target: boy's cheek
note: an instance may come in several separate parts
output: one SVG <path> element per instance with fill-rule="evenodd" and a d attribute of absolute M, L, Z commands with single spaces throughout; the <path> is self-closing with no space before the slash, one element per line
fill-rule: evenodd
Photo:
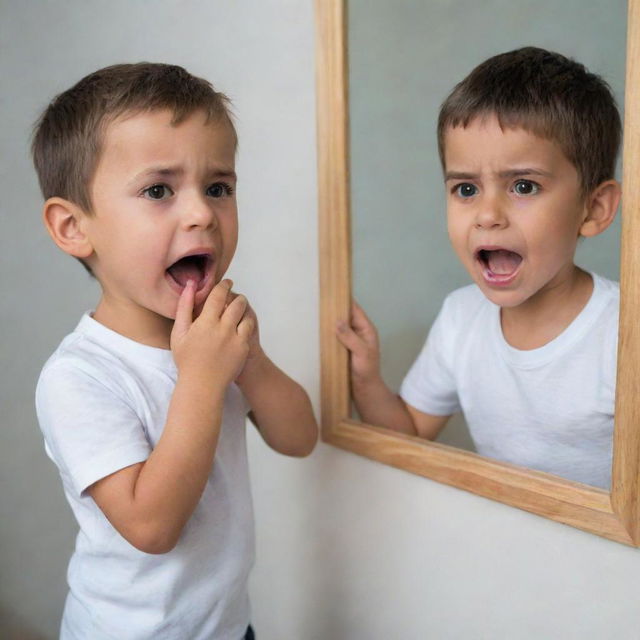
<path fill-rule="evenodd" d="M 457 256 L 462 262 L 466 264 L 466 259 L 467 255 L 465 238 L 461 234 L 455 227 L 450 226 L 448 230 L 449 240 L 452 247 Z"/>

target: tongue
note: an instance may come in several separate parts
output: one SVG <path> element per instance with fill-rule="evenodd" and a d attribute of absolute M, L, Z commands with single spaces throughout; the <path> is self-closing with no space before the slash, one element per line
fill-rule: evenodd
<path fill-rule="evenodd" d="M 497 275 L 508 275 L 514 272 L 517 268 L 522 260 L 521 256 L 517 253 L 506 250 L 496 250 L 492 251 L 487 251 L 487 261 L 490 271 Z"/>
<path fill-rule="evenodd" d="M 201 272 L 197 265 L 192 261 L 181 260 L 170 267 L 169 272 L 175 281 L 182 286 L 185 287 L 189 280 L 193 280 L 197 283 L 199 283 L 201 279 Z"/>

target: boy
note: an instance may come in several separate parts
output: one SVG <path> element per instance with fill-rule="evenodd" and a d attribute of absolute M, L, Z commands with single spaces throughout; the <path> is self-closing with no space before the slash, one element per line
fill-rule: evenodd
<path fill-rule="evenodd" d="M 619 292 L 618 285 L 574 265 L 574 254 L 579 237 L 597 236 L 613 222 L 620 196 L 620 186 L 613 178 L 621 127 L 615 102 L 606 84 L 579 64 L 561 55 L 530 47 L 492 57 L 477 67 L 453 90 L 441 108 L 438 125 L 439 148 L 447 192 L 448 231 L 453 248 L 476 284 L 452 292 L 446 299 L 424 347 L 402 384 L 399 397 L 386 387 L 380 375 L 378 342 L 374 326 L 356 304 L 353 308 L 351 324 L 339 323 L 337 335 L 350 352 L 352 393 L 363 421 L 434 440 L 452 413 L 462 410 L 479 454 L 555 474 L 577 481 L 607 488 L 610 479 Z"/>
<path fill-rule="evenodd" d="M 44 223 L 59 248 L 80 260 L 96 278 L 103 292 L 94 312 L 85 315 L 44 366 L 36 392 L 37 411 L 48 454 L 60 469 L 64 491 L 81 528 L 68 571 L 69 588 L 60 637 L 67 639 L 250 639 L 247 578 L 253 559 L 253 521 L 245 445 L 245 419 L 247 412 L 269 446 L 282 453 L 302 457 L 312 452 L 318 430 L 306 392 L 271 362 L 260 346 L 257 319 L 245 297 L 231 292 L 231 281 L 222 279 L 235 252 L 237 236 L 235 155 L 237 139 L 224 96 L 215 92 L 209 83 L 169 64 L 114 65 L 89 75 L 51 102 L 38 123 L 33 144 L 34 160 L 44 197 Z"/>

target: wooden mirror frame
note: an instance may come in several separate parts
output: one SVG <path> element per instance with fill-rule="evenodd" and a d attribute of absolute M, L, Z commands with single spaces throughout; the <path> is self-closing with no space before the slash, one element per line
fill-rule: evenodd
<path fill-rule="evenodd" d="M 351 418 L 347 352 L 338 342 L 335 333 L 337 321 L 348 317 L 351 297 L 351 258 L 349 168 L 349 129 L 346 0 L 315 0 L 320 270 L 321 389 L 322 437 L 325 442 L 375 460 L 578 528 L 632 546 L 640 546 L 640 375 L 640 239 L 640 0 L 628 0 L 628 13 L 625 98 L 620 292 L 621 296 L 616 393 L 612 487 L 611 492 L 540 472 L 500 462 L 463 450 L 359 422 Z"/>

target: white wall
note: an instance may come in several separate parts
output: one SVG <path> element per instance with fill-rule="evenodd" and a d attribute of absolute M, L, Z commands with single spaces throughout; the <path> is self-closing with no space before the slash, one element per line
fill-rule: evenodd
<path fill-rule="evenodd" d="M 51 96 L 91 70 L 115 62 L 145 59 L 176 62 L 209 79 L 233 98 L 238 116 L 241 229 L 241 247 L 231 273 L 259 310 L 264 341 L 273 357 L 308 388 L 318 407 L 318 315 L 313 13 L 311 0 L 218 0 L 164 1 L 33 0 L 22 2 L 0 2 L 0 136 L 1 290 L 2 361 L 0 454 L 0 637 L 10 637 L 9 626 L 30 629 L 33 637 L 54 638 L 65 594 L 64 574 L 75 530 L 53 466 L 45 457 L 33 409 L 33 387 L 42 362 L 83 311 L 95 303 L 97 292 L 78 264 L 57 252 L 39 225 L 40 198 L 28 155 L 27 140 L 30 125 Z M 255 626 L 260 640 L 573 639 L 637 639 L 640 620 L 640 552 L 322 445 L 308 460 L 288 460 L 271 452 L 254 435 L 250 448 L 258 534 L 257 561 L 251 584 Z"/>

